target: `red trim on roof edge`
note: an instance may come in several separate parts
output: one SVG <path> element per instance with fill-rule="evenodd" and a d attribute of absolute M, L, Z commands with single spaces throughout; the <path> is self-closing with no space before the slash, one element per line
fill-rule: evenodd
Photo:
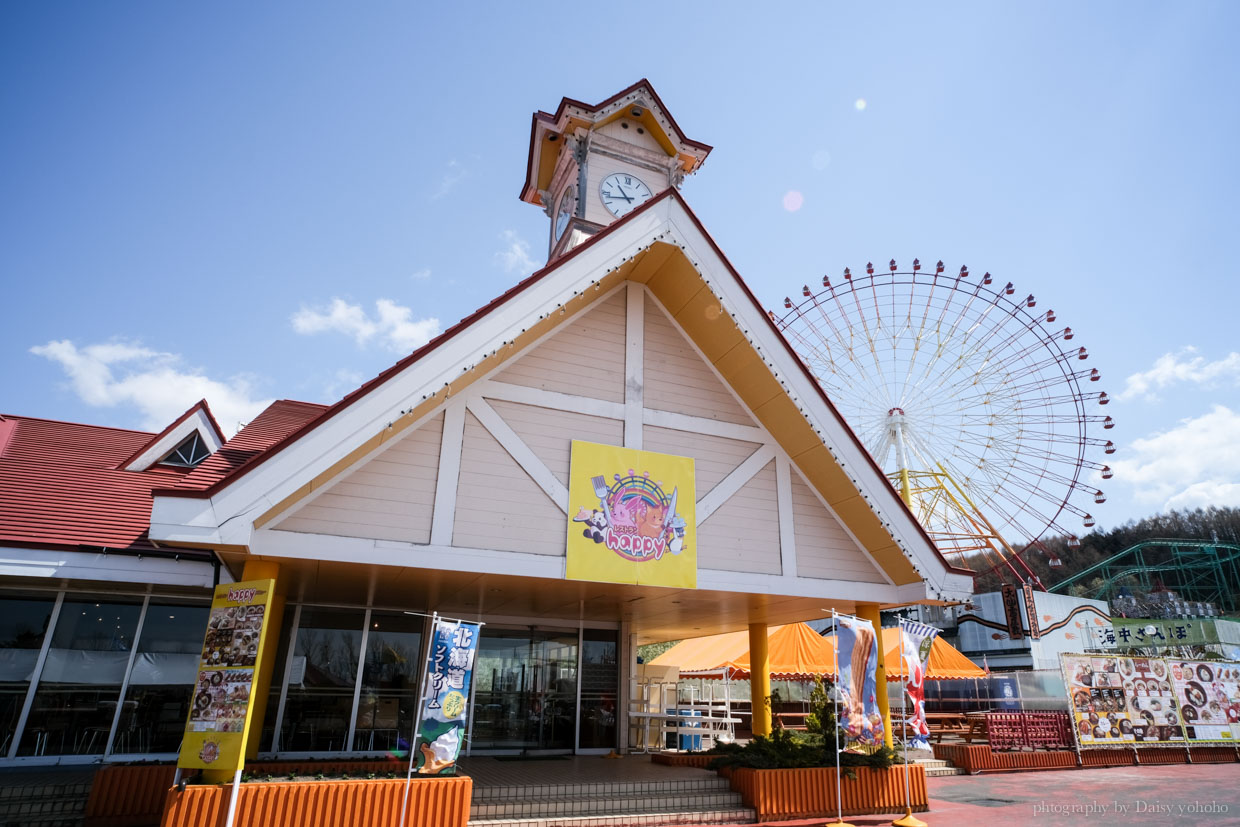
<path fill-rule="evenodd" d="M 0 457 L 2 457 L 9 441 L 16 429 L 17 422 L 13 420 L 7 420 L 2 416 L 0 416 Z"/>
<path fill-rule="evenodd" d="M 575 99 L 564 97 L 553 114 L 538 109 L 532 117 L 526 180 L 521 190 L 520 200 L 524 200 L 525 195 L 533 185 L 534 172 L 532 165 L 534 154 L 534 146 L 539 122 L 554 123 L 559 120 L 567 107 L 572 106 L 591 112 L 596 112 L 610 105 L 624 96 L 629 94 L 644 86 L 649 92 L 682 142 L 706 151 L 707 155 L 713 150 L 713 146 L 687 137 L 647 78 L 642 79 L 594 106 Z"/>
<path fill-rule="evenodd" d="M 152 491 L 153 496 L 165 496 L 191 498 L 210 498 L 225 486 L 264 462 L 292 442 L 317 427 L 366 394 L 369 390 L 433 351 L 509 300 L 535 284 L 546 276 L 625 224 L 675 193 L 675 189 L 668 189 L 585 241 L 564 255 L 524 279 L 488 303 L 467 316 L 424 345 L 345 396 L 317 417 L 291 433 L 239 467 L 229 475 L 203 489 L 177 489 L 159 488 Z"/>
<path fill-rule="evenodd" d="M 759 301 L 685 200 L 675 188 L 669 188 L 567 253 L 534 273 L 446 330 L 440 335 L 347 395 L 317 418 L 310 421 L 209 487 L 198 490 L 174 489 L 154 489 L 151 495 L 191 498 L 209 498 L 223 488 L 262 463 L 363 396 L 367 391 L 431 352 L 504 303 L 542 279 L 606 236 L 667 198 L 673 198 L 680 204 L 761 316 L 812 385 L 876 474 L 885 479 L 884 474 L 813 375 L 769 317 Z M 898 508 L 903 509 L 948 572 L 967 575 L 976 574 L 972 570 L 961 568 L 949 563 L 904 502 L 890 486 L 885 486 Z"/>
<path fill-rule="evenodd" d="M 133 454 L 120 463 L 116 468 L 124 470 L 140 456 L 190 417 L 195 411 L 202 409 L 220 442 L 225 443 L 226 439 L 218 423 L 211 412 L 205 397 L 193 405 L 168 426 L 157 434 Z"/>
<path fill-rule="evenodd" d="M 839 422 L 876 474 L 885 480 L 886 476 L 847 422 L 840 414 L 820 384 L 771 319 L 756 297 L 684 199 L 676 191 L 676 198 L 740 286 L 768 326 L 785 348 L 787 352 L 816 390 L 819 396 Z M 950 573 L 974 575 L 972 570 L 961 568 L 948 562 L 909 507 L 890 485 L 884 485 L 894 502 L 909 515 L 910 519 Z"/>

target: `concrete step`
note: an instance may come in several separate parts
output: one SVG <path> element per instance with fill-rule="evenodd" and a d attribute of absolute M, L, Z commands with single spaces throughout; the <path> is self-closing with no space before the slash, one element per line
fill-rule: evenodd
<path fill-rule="evenodd" d="M 965 775 L 966 771 L 964 769 L 952 766 L 944 767 L 929 768 L 925 770 L 925 777 L 931 777 Z"/>
<path fill-rule="evenodd" d="M 716 810 L 684 810 L 664 812 L 636 812 L 622 814 L 540 818 L 478 820 L 471 819 L 469 827 L 667 827 L 674 825 L 708 824 L 712 825 L 733 824 L 753 824 L 756 820 L 756 811 L 748 808 L 731 808 Z"/>
<path fill-rule="evenodd" d="M 471 808 L 471 822 L 505 819 L 543 819 L 591 816 L 595 817 L 614 816 L 638 813 L 668 813 L 722 811 L 740 808 L 742 804 L 741 795 L 728 791 L 666 793 L 658 795 L 605 796 L 572 795 L 531 799 L 495 800 L 474 804 Z"/>
<path fill-rule="evenodd" d="M 572 784 L 547 784 L 474 787 L 472 802 L 475 807 L 488 801 L 503 800 L 537 800 L 548 797 L 585 796 L 612 796 L 637 797 L 649 795 L 706 793 L 731 790 L 728 780 L 711 773 L 702 772 L 701 778 L 642 782 L 591 782 Z"/>

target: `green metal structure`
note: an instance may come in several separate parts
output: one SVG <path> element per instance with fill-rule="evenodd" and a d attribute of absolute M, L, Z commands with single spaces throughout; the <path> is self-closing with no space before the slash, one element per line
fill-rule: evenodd
<path fill-rule="evenodd" d="M 1234 613 L 1240 605 L 1240 545 L 1191 540 L 1169 539 L 1151 539 L 1137 544 L 1050 587 L 1049 592 L 1067 593 L 1068 588 L 1076 584 L 1087 584 L 1097 577 L 1103 580 L 1102 587 L 1088 597 L 1109 601 L 1121 586 L 1128 585 L 1135 591 L 1150 592 L 1158 585 L 1176 592 L 1185 600 L 1214 603 L 1222 613 Z"/>

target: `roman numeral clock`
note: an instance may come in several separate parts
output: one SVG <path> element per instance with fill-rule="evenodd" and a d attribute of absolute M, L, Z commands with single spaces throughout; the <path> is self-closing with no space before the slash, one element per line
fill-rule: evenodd
<path fill-rule="evenodd" d="M 534 113 L 527 177 L 521 200 L 541 206 L 551 220 L 548 244 L 548 260 L 554 260 L 597 232 L 646 203 L 669 188 L 679 187 L 685 176 L 696 171 L 712 148 L 684 137 L 648 81 L 642 80 L 594 107 L 565 97 L 553 114 L 541 111 Z"/>

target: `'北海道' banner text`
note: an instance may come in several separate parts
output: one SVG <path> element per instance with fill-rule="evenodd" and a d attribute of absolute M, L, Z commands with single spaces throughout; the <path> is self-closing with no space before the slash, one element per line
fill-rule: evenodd
<path fill-rule="evenodd" d="M 431 640 L 417 743 L 415 744 L 417 773 L 423 775 L 455 775 L 456 763 L 467 729 L 472 671 L 478 646 L 480 624 L 437 619 Z"/>
<path fill-rule="evenodd" d="M 566 575 L 567 579 L 687 588 L 696 588 L 697 562 L 695 508 L 695 472 L 693 459 L 573 440 L 571 457 Z"/>
<path fill-rule="evenodd" d="M 274 590 L 274 580 L 260 580 L 217 586 L 214 593 L 187 725 L 178 760 L 178 767 L 235 771 L 243 765 L 250 719 L 253 707 L 253 684 L 257 665 L 261 660 L 267 636 L 268 617 Z"/>

